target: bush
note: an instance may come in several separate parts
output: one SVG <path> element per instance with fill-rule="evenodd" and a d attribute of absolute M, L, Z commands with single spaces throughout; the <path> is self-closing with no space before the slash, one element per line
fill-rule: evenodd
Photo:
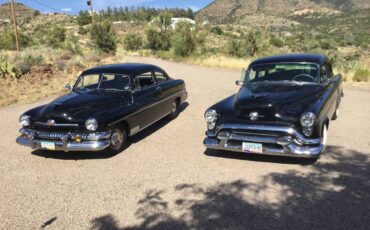
<path fill-rule="evenodd" d="M 222 28 L 218 26 L 215 26 L 211 28 L 210 31 L 212 33 L 219 35 L 223 35 L 224 32 L 223 32 Z"/>
<path fill-rule="evenodd" d="M 123 41 L 124 45 L 127 50 L 139 50 L 142 46 L 143 44 L 143 40 L 139 33 L 129 32 L 125 37 Z"/>
<path fill-rule="evenodd" d="M 87 25 L 91 23 L 92 23 L 92 18 L 89 12 L 87 11 L 80 11 L 78 16 L 77 17 L 77 23 L 81 26 Z"/>
<path fill-rule="evenodd" d="M 86 35 L 88 32 L 89 31 L 82 26 L 79 26 L 78 34 L 82 35 Z"/>
<path fill-rule="evenodd" d="M 16 50 L 16 42 L 14 32 L 10 30 L 5 30 L 4 32 L 0 33 L 0 50 Z M 23 33 L 19 32 L 20 44 L 21 48 L 22 48 L 26 47 L 29 43 L 30 42 L 29 38 L 24 35 Z"/>
<path fill-rule="evenodd" d="M 227 53 L 232 56 L 238 57 L 242 57 L 246 55 L 245 54 L 243 51 L 242 43 L 240 39 L 231 39 L 227 44 L 226 49 L 227 47 Z"/>
<path fill-rule="evenodd" d="M 353 79 L 353 81 L 358 82 L 370 82 L 370 71 L 366 69 L 358 69 L 355 73 Z"/>
<path fill-rule="evenodd" d="M 147 44 L 148 48 L 152 49 L 153 50 L 163 50 L 165 51 L 170 49 L 171 48 L 170 37 L 170 33 L 168 32 L 159 32 L 154 28 L 150 28 L 146 30 Z"/>
<path fill-rule="evenodd" d="M 0 56 L 0 78 L 5 78 L 9 76 L 13 78 L 16 78 L 17 76 L 13 65 L 10 64 L 7 57 L 3 56 Z"/>
<path fill-rule="evenodd" d="M 272 34 L 271 33 L 269 41 L 271 45 L 276 46 L 274 47 L 279 47 L 279 48 L 284 46 L 284 45 L 283 41 L 279 38 Z"/>
<path fill-rule="evenodd" d="M 198 30 L 194 29 L 192 24 L 185 22 L 179 22 L 176 26 L 176 28 L 173 36 L 171 40 L 171 44 L 173 48 L 175 56 L 185 57 L 191 55 L 189 54 L 193 53 L 196 48 L 197 42 L 197 36 L 196 38 L 197 31 Z"/>
<path fill-rule="evenodd" d="M 49 30 L 47 31 L 46 40 L 47 45 L 53 48 L 57 48 L 61 47 L 66 38 L 66 29 L 61 26 L 57 25 L 55 26 L 54 26 Z"/>
<path fill-rule="evenodd" d="M 239 57 L 250 56 L 254 56 L 260 51 L 263 49 L 263 38 L 261 33 L 259 32 L 251 32 L 247 34 L 243 34 L 241 37 L 232 39 L 228 42 L 227 47 L 228 54 L 234 56 Z"/>
<path fill-rule="evenodd" d="M 111 23 L 107 21 L 101 21 L 103 22 L 98 22 L 93 24 L 90 32 L 92 41 L 94 45 L 97 49 L 106 53 L 115 53 L 117 48 L 117 45 L 115 33 L 112 31 L 111 27 Z"/>
<path fill-rule="evenodd" d="M 66 49 L 73 54 L 83 55 L 82 54 L 82 50 L 80 45 L 79 44 L 78 38 L 72 34 L 70 34 L 65 41 L 65 43 L 64 48 Z"/>

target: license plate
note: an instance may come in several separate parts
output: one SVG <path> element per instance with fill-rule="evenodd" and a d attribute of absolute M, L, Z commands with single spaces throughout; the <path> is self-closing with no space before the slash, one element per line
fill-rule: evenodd
<path fill-rule="evenodd" d="M 43 142 L 39 142 L 41 143 L 41 147 L 42 149 L 51 150 L 55 150 L 55 143 L 53 142 L 47 142 L 41 141 Z"/>
<path fill-rule="evenodd" d="M 243 142 L 242 144 L 242 148 L 243 152 L 252 153 L 262 153 L 263 149 L 263 148 L 262 144 L 257 143 L 253 143 Z"/>

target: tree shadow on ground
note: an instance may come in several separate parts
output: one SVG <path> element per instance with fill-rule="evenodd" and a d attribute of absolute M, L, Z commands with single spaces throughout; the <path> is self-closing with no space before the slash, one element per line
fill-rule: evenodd
<path fill-rule="evenodd" d="M 100 159 L 104 159 L 111 158 L 117 155 L 105 150 L 97 152 L 70 152 L 54 151 L 36 150 L 32 152 L 33 155 L 48 158 L 67 160 L 79 160 Z M 133 136 L 128 138 L 128 143 L 124 151 L 128 148 L 133 144 L 137 143 L 158 131 L 160 129 L 164 127 L 172 121 L 166 117 L 150 126 L 141 132 Z M 186 101 L 181 106 L 179 111 L 180 115 L 189 105 Z"/>
<path fill-rule="evenodd" d="M 339 147 L 329 146 L 324 160 L 320 160 L 316 164 L 296 170 L 291 170 L 281 173 L 272 173 L 263 177 L 256 183 L 252 183 L 241 180 L 218 184 L 209 187 L 198 184 L 180 184 L 169 190 L 181 198 L 174 201 L 165 201 L 162 197 L 166 191 L 160 190 L 147 191 L 145 196 L 138 203 L 138 208 L 135 215 L 142 222 L 138 225 L 121 228 L 113 214 L 95 218 L 91 222 L 91 229 L 228 229 L 301 229 L 305 230 L 320 229 L 368 229 L 370 225 L 370 163 L 369 154 L 348 150 Z"/>

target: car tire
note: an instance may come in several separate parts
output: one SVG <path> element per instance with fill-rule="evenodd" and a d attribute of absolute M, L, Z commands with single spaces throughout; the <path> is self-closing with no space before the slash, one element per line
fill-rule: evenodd
<path fill-rule="evenodd" d="M 168 117 L 169 117 L 170 120 L 176 119 L 179 114 L 179 112 L 180 104 L 178 100 L 174 100 L 171 105 L 171 111 Z"/>
<path fill-rule="evenodd" d="M 338 107 L 333 115 L 332 120 L 334 120 L 338 119 L 339 115 L 339 109 Z"/>
<path fill-rule="evenodd" d="M 328 130 L 328 129 L 326 124 L 325 123 L 322 129 L 322 138 L 321 143 L 324 147 L 323 148 L 323 153 L 326 149 L 327 144 Z"/>
<path fill-rule="evenodd" d="M 125 148 L 127 144 L 127 132 L 125 128 L 117 126 L 118 127 L 114 127 L 111 131 L 110 143 L 109 148 L 109 152 L 113 154 L 117 154 L 123 151 Z"/>

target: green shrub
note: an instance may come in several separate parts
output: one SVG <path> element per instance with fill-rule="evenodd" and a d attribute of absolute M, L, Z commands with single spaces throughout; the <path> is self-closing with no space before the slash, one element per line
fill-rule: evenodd
<path fill-rule="evenodd" d="M 147 44 L 148 48 L 152 49 L 153 50 L 168 50 L 171 48 L 170 37 L 170 33 L 168 32 L 160 32 L 156 30 L 157 29 L 151 27 L 146 30 Z"/>
<path fill-rule="evenodd" d="M 10 64 L 8 58 L 5 56 L 0 56 L 0 78 L 5 78 L 9 76 L 13 78 L 15 78 L 17 77 L 16 73 L 14 69 L 14 66 Z"/>
<path fill-rule="evenodd" d="M 77 17 L 77 23 L 81 26 L 87 25 L 91 23 L 92 23 L 92 18 L 89 12 L 87 11 L 80 11 L 78 16 Z"/>
<path fill-rule="evenodd" d="M 16 48 L 16 44 L 15 35 L 13 31 L 11 30 L 5 30 L 4 32 L 0 33 L 0 50 L 15 50 Z M 21 32 L 19 30 L 19 35 L 20 41 L 19 41 L 21 49 L 27 46 L 30 42 L 30 39 Z"/>
<path fill-rule="evenodd" d="M 66 29 L 61 26 L 57 25 L 56 25 L 47 31 L 46 40 L 46 44 L 51 47 L 54 48 L 56 48 L 61 47 L 66 38 Z"/>
<path fill-rule="evenodd" d="M 93 43 L 93 44 L 97 49 L 106 53 L 115 53 L 117 48 L 116 36 L 114 32 L 112 31 L 111 27 L 111 23 L 108 21 L 101 21 L 103 22 L 98 22 L 93 24 L 91 30 L 90 35 L 91 33 L 91 39 Z"/>
<path fill-rule="evenodd" d="M 279 38 L 272 34 L 271 33 L 269 41 L 271 45 L 276 46 L 274 47 L 279 47 L 279 48 L 284 46 L 284 42 Z"/>
<path fill-rule="evenodd" d="M 238 57 L 242 57 L 246 55 L 245 54 L 243 51 L 242 42 L 240 39 L 232 39 L 230 40 L 229 40 L 226 46 L 227 50 L 227 53 L 232 56 Z"/>
<path fill-rule="evenodd" d="M 353 81 L 358 82 L 370 82 L 370 71 L 367 69 L 358 69 L 355 73 L 353 79 Z"/>
<path fill-rule="evenodd" d="M 78 34 L 82 35 L 86 35 L 88 32 L 89 31 L 82 26 L 79 26 Z"/>
<path fill-rule="evenodd" d="M 215 26 L 211 28 L 210 31 L 212 33 L 219 35 L 223 35 L 224 32 L 223 32 L 222 28 L 218 26 Z"/>
<path fill-rule="evenodd" d="M 83 55 L 82 54 L 82 50 L 80 45 L 79 42 L 78 38 L 72 34 L 70 34 L 65 41 L 65 43 L 64 48 L 66 49 L 73 54 Z"/>
<path fill-rule="evenodd" d="M 171 45 L 172 45 L 175 56 L 185 57 L 188 56 L 195 51 L 197 43 L 197 38 L 196 36 L 197 30 L 193 28 L 193 25 L 189 23 L 185 22 L 179 22 L 176 26 L 176 28 L 171 40 Z"/>
<path fill-rule="evenodd" d="M 123 41 L 124 45 L 127 50 L 138 50 L 142 47 L 143 43 L 143 40 L 140 34 L 132 32 L 129 32 L 125 37 Z"/>

